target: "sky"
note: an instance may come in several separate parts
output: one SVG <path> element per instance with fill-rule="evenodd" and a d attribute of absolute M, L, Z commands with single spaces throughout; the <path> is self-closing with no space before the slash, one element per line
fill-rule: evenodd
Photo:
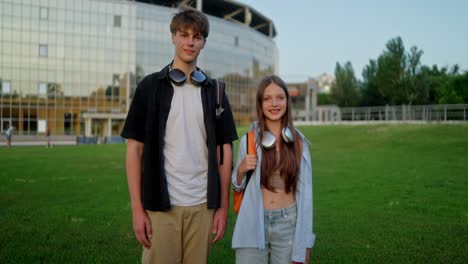
<path fill-rule="evenodd" d="M 468 70 L 468 0 L 328 0 L 235 0 L 253 8 L 272 20 L 277 30 L 277 35 L 275 39 L 279 52 L 279 74 L 287 81 L 301 81 L 318 76 L 323 73 L 334 74 L 336 63 L 344 64 L 349 61 L 353 66 L 356 77 L 362 80 L 362 69 L 369 64 L 369 60 L 376 59 L 385 49 L 386 43 L 393 38 L 400 36 L 407 51 L 413 46 L 417 46 L 423 53 L 421 60 L 424 65 L 452 66 L 458 64 L 462 70 Z"/>

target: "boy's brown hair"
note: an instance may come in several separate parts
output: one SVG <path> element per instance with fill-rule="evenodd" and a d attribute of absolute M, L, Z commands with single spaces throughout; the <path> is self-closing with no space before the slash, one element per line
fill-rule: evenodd
<path fill-rule="evenodd" d="M 179 12 L 180 13 L 175 14 L 170 25 L 170 30 L 172 34 L 176 34 L 177 31 L 182 31 L 185 29 L 189 28 L 196 32 L 201 34 L 204 38 L 206 40 L 208 36 L 209 32 L 209 22 L 207 16 L 203 13 L 195 9 L 187 9 Z"/>

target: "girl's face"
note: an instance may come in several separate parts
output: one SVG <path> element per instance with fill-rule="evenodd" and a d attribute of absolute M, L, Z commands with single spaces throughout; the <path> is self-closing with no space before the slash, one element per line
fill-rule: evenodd
<path fill-rule="evenodd" d="M 280 121 L 286 112 L 287 104 L 287 99 L 285 91 L 279 86 L 273 82 L 266 87 L 264 92 L 262 104 L 262 108 L 263 114 L 266 120 L 273 121 Z"/>

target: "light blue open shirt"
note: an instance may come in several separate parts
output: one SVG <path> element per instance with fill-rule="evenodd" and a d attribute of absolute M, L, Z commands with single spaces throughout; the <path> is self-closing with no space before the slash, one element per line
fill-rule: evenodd
<path fill-rule="evenodd" d="M 261 249 L 265 249 L 264 218 L 264 212 L 260 180 L 261 154 L 260 148 L 257 148 L 257 164 L 246 189 L 235 226 L 232 241 L 232 249 L 249 247 Z M 312 178 L 312 171 L 311 160 L 307 140 L 300 132 L 303 144 L 303 151 L 298 181 L 298 185 L 295 195 L 297 210 L 297 217 L 295 235 L 292 253 L 292 261 L 301 262 L 305 262 L 306 249 L 313 247 L 315 240 L 315 235 L 313 231 Z M 245 175 L 240 186 L 237 182 L 237 171 L 240 164 L 246 156 L 246 134 L 239 141 L 237 161 L 232 174 L 231 180 L 235 190 L 240 191 L 244 189 L 246 180 Z M 257 143 L 258 134 L 255 132 L 255 140 Z M 254 130 L 257 131 L 255 123 Z"/>

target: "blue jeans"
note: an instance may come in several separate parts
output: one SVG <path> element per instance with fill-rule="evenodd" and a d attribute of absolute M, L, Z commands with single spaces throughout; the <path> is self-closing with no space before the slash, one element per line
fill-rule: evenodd
<path fill-rule="evenodd" d="M 236 264 L 281 264 L 292 263 L 291 259 L 296 223 L 296 203 L 286 208 L 270 210 L 264 210 L 265 245 L 265 249 L 251 248 L 242 248 L 236 249 Z"/>

